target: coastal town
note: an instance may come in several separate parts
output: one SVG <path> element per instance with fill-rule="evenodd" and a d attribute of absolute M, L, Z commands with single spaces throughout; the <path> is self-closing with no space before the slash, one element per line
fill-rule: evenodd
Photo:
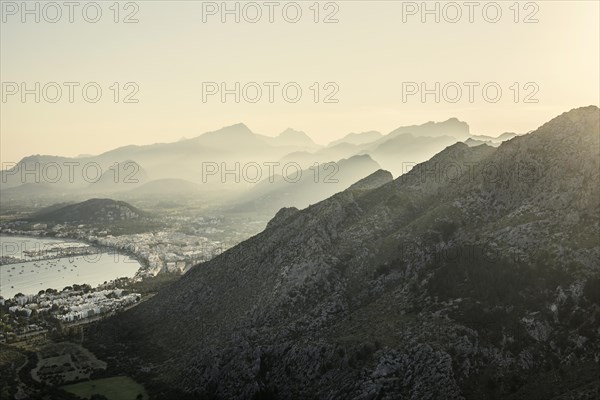
<path fill-rule="evenodd" d="M 10 286 L 4 286 L 6 293 L 0 293 L 0 343 L 12 343 L 57 333 L 67 328 L 99 320 L 136 305 L 153 295 L 164 284 L 176 280 L 193 266 L 209 260 L 261 229 L 261 224 L 223 216 L 181 215 L 176 214 L 167 216 L 156 216 L 138 221 L 135 229 L 126 233 L 118 222 L 102 223 L 60 222 L 33 222 L 26 219 L 12 218 L 1 221 L 2 248 L 0 255 L 0 266 L 5 269 L 4 278 L 25 276 L 18 274 L 30 272 L 22 264 L 30 265 L 32 270 L 39 271 L 58 269 L 64 274 L 66 287 L 54 287 L 50 284 L 40 287 L 52 286 L 32 294 L 26 290 L 13 294 L 20 289 L 16 285 L 7 297 Z M 118 275 L 96 286 L 86 283 L 74 284 L 68 282 L 69 270 L 74 271 L 86 261 L 107 254 L 112 257 L 131 260 L 137 264 L 137 273 L 128 276 Z"/>
<path fill-rule="evenodd" d="M 154 276 L 163 272 L 184 274 L 194 265 L 209 260 L 258 231 L 261 225 L 255 223 L 237 224 L 222 216 L 210 217 L 205 216 L 191 217 L 178 216 L 160 219 L 159 229 L 156 229 L 156 222 L 148 224 L 148 228 L 136 233 L 121 234 L 119 226 L 112 225 L 82 224 L 53 224 L 31 223 L 21 220 L 6 221 L 0 224 L 0 235 L 44 237 L 77 240 L 87 243 L 92 247 L 73 249 L 62 249 L 62 254 L 53 254 L 48 248 L 34 259 L 51 258 L 63 255 L 88 254 L 100 251 L 109 251 L 130 255 L 140 262 L 139 276 Z M 19 249 L 9 252 L 4 247 L 0 259 L 0 265 L 21 261 L 23 252 Z"/>
<path fill-rule="evenodd" d="M 126 281 L 118 280 L 93 288 L 88 285 L 72 285 L 61 290 L 51 289 L 42 290 L 38 293 L 33 295 L 27 295 L 20 293 L 9 299 L 0 297 L 0 343 L 9 343 L 22 340 L 35 335 L 50 333 L 54 330 L 60 330 L 78 323 L 90 322 L 99 318 L 110 315 L 134 305 L 142 300 L 143 295 L 121 288 Z"/>

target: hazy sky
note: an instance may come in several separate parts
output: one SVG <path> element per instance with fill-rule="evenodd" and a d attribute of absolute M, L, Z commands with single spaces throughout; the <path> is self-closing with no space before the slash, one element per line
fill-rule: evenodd
<path fill-rule="evenodd" d="M 598 0 L 518 2 L 479 2 L 472 11 L 473 23 L 469 22 L 469 7 L 458 1 L 459 9 L 445 2 L 438 3 L 440 23 L 431 15 L 422 23 L 421 2 L 383 1 L 344 1 L 319 3 L 319 23 L 315 23 L 314 1 L 298 2 L 302 14 L 298 23 L 287 22 L 295 18 L 296 5 L 281 1 L 273 10 L 274 23 L 269 23 L 269 6 L 260 1 L 248 6 L 240 2 L 240 23 L 231 14 L 223 24 L 220 12 L 208 14 L 222 2 L 178 1 L 119 2 L 119 22 L 115 24 L 115 2 L 98 2 L 103 14 L 96 24 L 83 19 L 95 20 L 95 7 L 83 1 L 73 10 L 74 23 L 69 23 L 69 9 L 58 2 L 62 15 L 58 22 L 57 9 L 39 2 L 40 22 L 34 22 L 35 15 L 22 15 L 21 2 L 2 2 L 0 75 L 3 86 L 1 109 L 1 161 L 14 162 L 29 154 L 66 155 L 95 154 L 123 145 L 174 141 L 243 121 L 255 132 L 274 136 L 289 127 L 307 132 L 317 142 L 326 143 L 345 134 L 375 129 L 386 133 L 399 126 L 455 117 L 470 123 L 472 133 L 497 135 L 506 131 L 525 132 L 574 107 L 600 103 L 599 4 Z M 255 87 L 247 85 L 247 96 L 235 104 L 234 95 L 228 95 L 224 104 L 218 94 L 203 99 L 203 82 L 225 82 L 229 88 L 257 81 L 263 95 L 257 103 L 247 102 L 256 96 Z M 402 99 L 413 86 L 405 82 L 425 82 L 431 90 L 440 81 L 440 93 L 446 84 L 446 94 L 437 104 L 432 93 L 423 102 L 419 94 Z M 97 103 L 84 100 L 82 86 L 95 81 L 103 92 Z M 286 101 L 281 87 L 292 81 L 303 90 L 297 103 Z M 40 103 L 30 93 L 22 103 L 21 93 L 12 94 L 23 83 L 35 92 L 35 82 L 40 82 Z M 133 97 L 138 103 L 124 103 L 122 98 L 137 86 L 140 90 Z M 336 103 L 323 103 L 323 97 L 337 87 Z M 269 88 L 263 82 L 275 82 L 273 103 L 269 102 Z M 122 23 L 123 18 L 133 12 L 138 23 Z M 320 100 L 314 103 L 314 82 L 319 82 Z M 475 82 L 472 103 L 465 82 Z M 69 88 L 63 82 L 73 82 L 73 103 L 69 103 Z M 256 4 L 263 16 L 256 24 L 248 21 L 256 17 Z M 63 95 L 55 104 L 56 88 L 51 82 L 56 82 Z M 88 100 L 95 98 L 95 88 L 88 84 Z M 502 96 L 493 104 L 496 86 L 502 90 Z M 338 23 L 322 23 L 331 13 Z M 503 12 L 498 22 L 494 23 L 497 6 Z M 483 97 L 482 86 L 488 84 L 488 101 Z M 288 96 L 295 97 L 294 85 L 288 85 Z M 113 97 L 118 85 L 120 97 L 116 104 Z M 524 102 L 528 95 L 538 103 Z M 34 10 L 36 2 L 30 1 L 27 6 Z M 463 91 L 458 99 L 456 85 Z M 513 98 L 519 86 L 518 102 Z M 523 23 L 536 18 L 538 23 Z"/>

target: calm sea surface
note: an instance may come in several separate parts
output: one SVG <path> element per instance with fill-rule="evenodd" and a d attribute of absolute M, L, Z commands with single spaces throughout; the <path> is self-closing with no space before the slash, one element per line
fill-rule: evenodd
<path fill-rule="evenodd" d="M 56 239 L 23 237 L 19 236 L 0 236 L 1 251 L 0 256 L 13 257 L 10 264 L 0 265 L 0 295 L 6 299 L 13 297 L 16 293 L 31 294 L 36 294 L 41 290 L 50 288 L 60 290 L 67 286 L 75 284 L 88 284 L 94 287 L 107 281 L 122 277 L 133 277 L 141 266 L 138 261 L 128 256 L 112 252 L 101 252 L 94 248 L 90 248 L 90 254 L 78 255 L 66 255 L 67 250 L 77 252 L 87 248 L 87 244 L 75 241 Z"/>

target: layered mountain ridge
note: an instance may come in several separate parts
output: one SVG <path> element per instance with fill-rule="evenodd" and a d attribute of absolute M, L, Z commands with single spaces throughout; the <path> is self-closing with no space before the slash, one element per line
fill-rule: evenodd
<path fill-rule="evenodd" d="M 568 111 L 530 133 L 502 143 L 499 147 L 453 144 L 394 181 L 382 170 L 327 199 L 302 210 L 282 209 L 262 232 L 212 260 L 194 267 L 180 280 L 141 305 L 102 324 L 89 343 L 143 364 L 139 378 L 158 394 L 221 399 L 229 398 L 430 399 L 474 398 L 533 399 L 557 398 L 568 392 L 580 398 L 591 398 L 600 392 L 600 298 L 599 242 L 600 110 L 593 106 Z M 110 343 L 125 343 L 130 349 L 112 348 Z"/>
<path fill-rule="evenodd" d="M 242 123 L 229 126 L 188 139 L 184 138 L 176 142 L 123 146 L 95 156 L 71 157 L 36 155 L 25 157 L 13 167 L 0 172 L 2 189 L 9 189 L 29 184 L 28 193 L 40 186 L 40 194 L 44 194 L 46 184 L 50 184 L 58 192 L 114 193 L 131 190 L 135 185 L 128 181 L 122 182 L 124 176 L 137 179 L 140 183 L 163 179 L 182 179 L 203 185 L 205 190 L 223 189 L 221 174 L 206 174 L 206 164 L 217 165 L 221 169 L 233 170 L 236 164 L 259 163 L 298 163 L 304 170 L 317 163 L 322 164 L 365 154 L 369 155 L 383 167 L 391 170 L 396 176 L 406 171 L 395 168 L 399 160 L 409 162 L 422 162 L 448 145 L 470 137 L 468 124 L 453 118 L 443 122 L 428 122 L 424 124 L 398 128 L 386 135 L 373 131 L 348 135 L 325 146 L 318 146 L 306 133 L 289 128 L 274 137 L 255 133 Z M 95 174 L 115 176 L 116 171 L 121 172 L 117 179 L 104 179 L 99 183 Z M 236 186 L 245 189 L 249 187 L 248 182 L 238 182 Z M 20 190 L 8 193 L 18 195 Z"/>

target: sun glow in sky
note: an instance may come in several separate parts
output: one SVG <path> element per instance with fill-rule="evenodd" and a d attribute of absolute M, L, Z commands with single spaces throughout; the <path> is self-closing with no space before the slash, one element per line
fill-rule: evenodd
<path fill-rule="evenodd" d="M 69 22 L 68 9 L 58 2 L 63 16 L 56 22 L 57 12 L 39 3 L 40 22 L 35 22 L 35 15 L 22 15 L 21 2 L 2 2 L 0 73 L 2 85 L 0 156 L 3 162 L 15 162 L 30 154 L 64 155 L 97 154 L 124 145 L 174 141 L 243 121 L 255 132 L 273 136 L 289 127 L 304 131 L 323 145 L 350 132 L 377 130 L 386 133 L 400 126 L 456 117 L 471 124 L 471 133 L 497 135 L 509 131 L 526 133 L 562 112 L 581 106 L 600 103 L 599 1 L 479 2 L 469 23 L 469 8 L 459 1 L 458 8 L 445 2 L 428 2 L 433 14 L 424 14 L 420 2 L 375 1 L 298 2 L 302 15 L 294 24 L 296 8 L 281 2 L 273 11 L 273 23 L 269 22 L 269 8 L 260 0 L 254 8 L 228 1 L 229 8 L 239 7 L 239 23 L 233 14 L 221 16 L 221 2 L 173 1 L 101 2 L 102 17 L 95 24 L 85 20 L 82 9 L 86 8 L 88 19 L 95 19 L 95 11 L 82 2 L 73 11 L 73 23 Z M 222 101 L 221 93 L 206 94 L 223 83 L 232 90 L 239 81 L 239 104 L 232 93 Z M 32 90 L 39 81 L 39 104 L 31 93 L 22 102 L 21 84 Z M 94 100 L 97 86 L 103 91 L 97 103 L 85 100 L 82 88 L 89 83 L 87 96 Z M 422 98 L 421 89 L 435 89 L 438 82 L 440 89 Z M 495 23 L 497 7 L 489 3 L 497 4 L 502 14 Z M 59 86 L 62 97 L 53 104 Z M 26 4 L 33 10 L 38 2 L 32 1 Z M 124 24 L 126 17 L 139 22 Z M 259 9 L 263 16 L 253 23 Z M 294 98 L 298 86 L 303 94 Z M 68 99 L 72 87 L 73 103 Z"/>

